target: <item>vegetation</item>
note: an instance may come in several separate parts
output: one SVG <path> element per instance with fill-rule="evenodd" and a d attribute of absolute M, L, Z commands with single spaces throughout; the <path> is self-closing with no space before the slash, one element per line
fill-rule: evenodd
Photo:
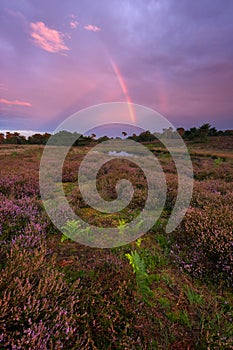
<path fill-rule="evenodd" d="M 232 136 L 227 137 L 219 135 L 205 138 L 198 142 L 188 141 L 194 169 L 194 192 L 188 213 L 174 233 L 166 234 L 165 227 L 175 201 L 177 189 L 177 176 L 175 167 L 169 153 L 159 147 L 156 139 L 144 143 L 156 154 L 165 174 L 167 185 L 167 197 L 163 213 L 158 221 L 148 233 L 136 241 L 124 246 L 108 249 L 100 249 L 83 246 L 66 238 L 81 229 L 77 220 L 65 223 L 65 235 L 61 235 L 46 215 L 40 198 L 38 169 L 44 146 L 22 145 L 0 145 L 1 174 L 0 182 L 0 349 L 87 349 L 164 349 L 168 350 L 197 349 L 231 349 L 233 343 L 232 332 L 233 302 L 232 287 L 233 283 L 232 236 L 233 177 Z M 100 227 L 118 227 L 120 235 L 124 230 L 124 226 L 143 208 L 147 194 L 146 180 L 142 173 L 133 162 L 117 159 L 105 164 L 98 173 L 97 186 L 101 196 L 109 201 L 116 197 L 115 184 L 119 178 L 125 177 L 131 181 L 134 187 L 134 195 L 130 204 L 120 214 L 102 214 L 84 204 L 77 183 L 77 170 L 89 147 L 72 147 L 65 161 L 63 172 L 63 187 L 70 205 L 85 220 Z M 65 218 L 66 212 L 60 207 L 59 217 Z"/>
<path fill-rule="evenodd" d="M 131 253 L 127 253 L 125 254 L 128 259 L 130 264 L 131 264 L 133 271 L 136 276 L 137 285 L 138 285 L 141 294 L 144 300 L 147 301 L 147 297 L 152 294 L 148 284 L 148 275 L 146 271 L 146 268 L 144 259 L 140 257 L 137 251 L 131 251 Z"/>
<path fill-rule="evenodd" d="M 73 146 L 84 146 L 92 144 L 96 142 L 100 143 L 110 139 L 106 136 L 103 136 L 96 139 L 96 135 L 93 133 L 89 136 L 84 136 L 75 132 L 71 132 L 63 130 L 53 135 L 46 133 L 43 134 L 37 133 L 27 138 L 18 132 L 6 132 L 6 135 L 0 132 L 0 144 L 30 144 L 45 145 L 51 136 L 50 144 L 58 145 L 65 145 L 70 144 L 71 140 L 73 140 Z M 134 134 L 127 137 L 127 133 L 124 131 L 122 131 L 122 138 L 126 138 L 131 139 L 138 142 L 151 142 L 155 141 L 158 136 L 164 136 L 167 138 L 177 138 L 177 133 L 183 138 L 190 141 L 194 140 L 199 141 L 206 141 L 208 136 L 233 136 L 233 130 L 226 130 L 224 131 L 218 130 L 214 127 L 212 127 L 209 123 L 205 123 L 198 128 L 192 127 L 187 130 L 181 127 L 177 128 L 176 133 L 171 127 L 164 129 L 162 133 L 155 132 L 153 133 L 149 130 L 141 132 L 139 135 Z"/>

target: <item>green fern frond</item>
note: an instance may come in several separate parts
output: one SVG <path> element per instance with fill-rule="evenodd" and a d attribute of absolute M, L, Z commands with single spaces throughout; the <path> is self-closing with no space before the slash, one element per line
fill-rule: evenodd
<path fill-rule="evenodd" d="M 139 254 L 135 251 L 131 251 L 131 253 L 125 254 L 128 259 L 131 266 L 136 277 L 136 279 L 137 285 L 141 293 L 142 297 L 146 300 L 148 296 L 152 294 L 152 292 L 149 287 L 148 276 L 146 269 L 145 263 L 143 258 L 140 258 Z"/>
<path fill-rule="evenodd" d="M 123 234 L 125 231 L 127 227 L 127 223 L 126 220 L 122 219 L 119 219 L 118 222 L 118 226 L 119 234 Z"/>
<path fill-rule="evenodd" d="M 80 225 L 79 221 L 74 220 L 70 220 L 65 223 L 65 224 L 62 228 L 63 236 L 62 234 L 61 242 L 63 242 L 73 237 L 77 234 L 79 227 L 80 229 Z"/>
<path fill-rule="evenodd" d="M 139 249 L 140 248 L 142 240 L 142 238 L 138 238 L 136 241 L 136 245 Z"/>

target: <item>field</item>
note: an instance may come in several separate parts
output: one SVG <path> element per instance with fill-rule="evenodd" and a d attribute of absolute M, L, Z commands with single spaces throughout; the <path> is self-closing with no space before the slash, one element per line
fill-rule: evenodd
<path fill-rule="evenodd" d="M 73 242 L 62 235 L 51 222 L 44 209 L 39 190 L 39 169 L 43 146 L 27 145 L 0 145 L 0 271 L 0 349 L 99 349 L 163 349 L 167 350 L 198 349 L 233 349 L 233 293 L 233 234 L 233 136 L 218 136 L 201 143 L 187 142 L 194 169 L 194 191 L 190 206 L 183 220 L 173 233 L 165 233 L 165 227 L 175 201 L 177 189 L 177 176 L 174 164 L 168 153 L 152 142 L 146 145 L 157 156 L 165 174 L 168 188 L 166 202 L 161 217 L 149 232 L 131 244 L 107 249 L 93 248 Z M 77 187 L 77 175 L 79 165 L 89 147 L 73 147 L 67 157 L 63 171 L 63 187 L 70 205 L 84 220 L 101 227 L 118 227 L 120 233 L 122 225 L 142 210 L 147 194 L 145 179 L 141 171 L 132 162 L 117 160 L 103 166 L 98 175 L 99 190 L 106 201 L 116 197 L 115 186 L 117 178 L 127 176 L 134 185 L 135 192 L 131 204 L 119 214 L 101 214 L 85 204 Z M 61 209 L 59 216 L 65 223 L 66 212 Z"/>

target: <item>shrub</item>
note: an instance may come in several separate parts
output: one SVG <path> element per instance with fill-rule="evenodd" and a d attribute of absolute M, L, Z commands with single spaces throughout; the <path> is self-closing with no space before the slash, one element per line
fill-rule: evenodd
<path fill-rule="evenodd" d="M 28 237 L 17 238 L 17 242 L 13 242 L 10 250 L 7 256 L 7 261 L 6 266 L 2 269 L 0 279 L 0 305 L 1 313 L 0 324 L 1 330 L 0 342 L 4 348 L 11 349 L 49 349 L 47 348 L 63 349 L 80 348 L 83 340 L 79 339 L 78 326 L 76 319 L 80 316 L 75 313 L 74 309 L 78 303 L 78 295 L 81 288 L 77 283 L 75 290 L 71 290 L 69 285 L 65 281 L 62 274 L 55 270 L 53 266 L 49 266 L 46 260 L 47 251 L 43 242 L 36 244 L 36 248 L 30 251 L 21 245 Z M 32 244 L 28 241 L 28 245 Z"/>
<path fill-rule="evenodd" d="M 228 286 L 232 285 L 233 279 L 232 267 L 233 261 L 233 239 L 232 235 L 233 219 L 230 206 L 226 205 L 218 208 L 211 206 L 205 207 L 204 210 L 197 208 L 190 208 L 175 236 L 175 242 L 172 248 L 172 257 L 174 258 L 181 268 L 190 273 L 195 277 L 200 277 L 206 280 L 212 280 L 219 283 L 219 282 Z"/>
<path fill-rule="evenodd" d="M 0 220 L 1 224 L 0 231 L 1 239 L 3 240 L 7 239 L 7 240 L 11 239 L 14 235 L 18 234 L 23 233 L 27 225 L 31 222 L 38 223 L 38 220 L 40 220 L 40 207 L 38 203 L 34 199 L 29 197 L 25 197 L 18 199 L 10 199 L 0 194 Z"/>

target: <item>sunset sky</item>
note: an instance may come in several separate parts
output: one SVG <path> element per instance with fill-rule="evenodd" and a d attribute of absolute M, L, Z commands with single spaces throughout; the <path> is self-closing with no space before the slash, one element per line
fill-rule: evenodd
<path fill-rule="evenodd" d="M 168 119 L 176 127 L 182 126 L 187 128 L 208 122 L 220 129 L 233 129 L 233 0 L 97 0 L 0 0 L 0 129 L 51 131 L 69 115 L 81 109 L 106 102 L 119 101 L 130 101 L 155 109 Z"/>

